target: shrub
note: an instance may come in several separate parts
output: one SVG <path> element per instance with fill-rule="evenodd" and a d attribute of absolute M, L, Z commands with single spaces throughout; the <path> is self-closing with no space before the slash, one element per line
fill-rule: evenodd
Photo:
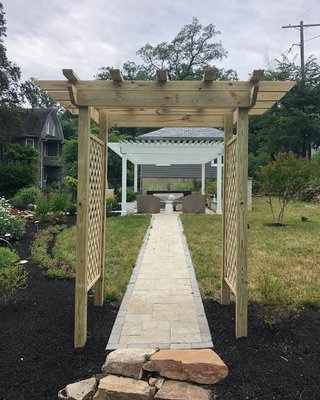
<path fill-rule="evenodd" d="M 310 179 L 316 172 L 316 164 L 306 159 L 298 159 L 294 153 L 291 152 L 287 153 L 279 153 L 273 161 L 261 168 L 259 175 L 262 189 L 264 194 L 268 196 L 270 206 L 274 221 L 278 224 L 282 224 L 285 208 L 290 201 L 298 197 L 307 186 Z M 279 202 L 279 212 L 277 218 L 276 217 L 273 201 L 276 196 Z"/>
<path fill-rule="evenodd" d="M 4 237 L 5 233 L 10 233 L 13 240 L 19 240 L 25 232 L 26 220 L 15 216 L 11 215 L 11 205 L 7 202 L 3 196 L 0 200 L 0 237 Z"/>
<path fill-rule="evenodd" d="M 147 188 L 147 190 L 152 191 L 159 191 L 164 190 L 164 187 L 160 185 L 149 185 Z"/>
<path fill-rule="evenodd" d="M 180 180 L 178 181 L 173 185 L 173 189 L 176 190 L 191 190 L 191 186 L 190 183 L 184 180 Z"/>
<path fill-rule="evenodd" d="M 69 199 L 64 195 L 60 194 L 54 194 L 50 199 L 50 211 L 57 212 L 57 211 L 61 211 L 66 212 L 68 207 L 70 203 Z"/>
<path fill-rule="evenodd" d="M 50 206 L 51 208 L 49 200 L 46 197 L 42 196 L 38 198 L 36 202 L 36 215 L 40 222 L 45 222 L 49 220 L 48 214 L 51 209 L 50 210 Z"/>
<path fill-rule="evenodd" d="M 0 269 L 0 302 L 7 306 L 9 302 L 14 301 L 19 294 L 19 290 L 27 288 L 27 273 L 23 267 L 19 265 L 11 265 Z"/>
<path fill-rule="evenodd" d="M 127 192 L 126 201 L 128 202 L 132 202 L 136 200 L 137 196 L 138 193 L 135 192 L 131 190 L 128 190 Z M 117 195 L 117 199 L 119 203 L 120 202 L 122 201 L 122 193 L 120 190 Z"/>
<path fill-rule="evenodd" d="M 44 272 L 44 276 L 45 275 L 52 279 L 66 280 L 70 279 L 73 274 L 73 271 L 71 267 L 70 267 L 66 264 L 62 264 L 62 265 L 55 267 L 48 268 L 46 272 Z"/>
<path fill-rule="evenodd" d="M 11 204 L 12 203 L 14 207 L 25 208 L 29 204 L 35 204 L 37 200 L 41 195 L 41 191 L 36 187 L 32 186 L 33 187 L 24 188 L 18 191 L 11 200 Z"/>
<path fill-rule="evenodd" d="M 216 193 L 217 191 L 217 181 L 215 180 L 207 180 L 205 184 L 205 193 L 207 197 Z"/>
<path fill-rule="evenodd" d="M 2 195 L 11 196 L 15 194 L 18 190 L 26 186 L 33 185 L 35 184 L 37 170 L 35 166 L 20 162 L 10 161 L 12 162 L 8 162 L 0 163 L 0 171 L 1 193 Z"/>
<path fill-rule="evenodd" d="M 5 267 L 10 266 L 17 263 L 19 260 L 19 256 L 13 251 L 7 248 L 0 247 L 0 269 L 4 268 Z"/>

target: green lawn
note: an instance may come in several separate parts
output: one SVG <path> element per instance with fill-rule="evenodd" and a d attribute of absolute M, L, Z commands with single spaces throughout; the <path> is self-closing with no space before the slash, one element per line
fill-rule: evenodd
<path fill-rule="evenodd" d="M 266 226 L 273 221 L 266 198 L 253 198 L 253 211 L 249 212 L 248 253 L 249 300 L 261 301 L 275 298 L 285 302 L 288 300 L 296 306 L 309 306 L 320 308 L 320 205 L 315 203 L 304 203 L 296 202 L 289 205 L 286 211 L 284 221 L 287 225 L 283 227 Z M 150 216 L 127 216 L 107 219 L 105 285 L 106 300 L 120 301 L 125 292 L 129 279 L 150 220 Z M 187 238 L 202 295 L 219 299 L 220 295 L 221 248 L 222 244 L 221 223 L 221 216 L 213 215 L 193 215 L 181 214 L 181 218 Z M 53 254 L 71 265 L 75 266 L 75 227 L 59 233 Z M 301 216 L 309 216 L 309 221 L 301 222 Z M 260 296 L 263 290 L 267 292 L 264 299 Z"/>
<path fill-rule="evenodd" d="M 253 211 L 249 212 L 248 253 L 249 300 L 261 301 L 261 291 L 265 284 L 266 280 L 271 281 L 274 290 L 278 291 L 277 295 L 289 296 L 292 303 L 299 306 L 305 306 L 320 307 L 320 205 L 316 203 L 305 203 L 295 202 L 288 205 L 284 218 L 285 227 L 272 227 L 266 225 L 273 222 L 271 212 L 265 198 L 253 198 Z M 203 295 L 216 298 L 220 297 L 221 239 L 221 216 L 211 215 L 181 215 L 181 217 L 196 271 L 197 278 Z M 301 222 L 301 216 L 309 216 L 309 221 Z"/>
<path fill-rule="evenodd" d="M 105 276 L 105 300 L 118 301 L 123 297 L 128 283 L 145 234 L 150 221 L 150 217 L 143 215 L 136 216 L 117 217 L 107 218 L 106 233 L 106 253 Z M 71 266 L 75 267 L 76 229 L 77 228 L 73 227 L 62 232 L 57 236 L 56 243 L 53 251 L 54 255 L 62 259 Z"/>

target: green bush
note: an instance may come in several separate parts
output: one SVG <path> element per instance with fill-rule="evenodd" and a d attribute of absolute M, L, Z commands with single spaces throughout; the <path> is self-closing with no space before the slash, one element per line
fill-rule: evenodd
<path fill-rule="evenodd" d="M 19 261 L 19 257 L 17 253 L 7 248 L 0 247 L 0 269 L 10 266 L 17 263 Z"/>
<path fill-rule="evenodd" d="M 48 215 L 48 214 L 51 210 L 51 205 L 49 201 L 46 197 L 42 196 L 38 198 L 36 202 L 36 216 L 39 220 L 41 222 L 45 222 L 49 220 Z"/>
<path fill-rule="evenodd" d="M 205 187 L 205 192 L 206 196 L 209 196 L 217 193 L 217 181 L 215 180 L 206 180 Z"/>
<path fill-rule="evenodd" d="M 173 186 L 173 190 L 182 190 L 186 191 L 187 190 L 191 190 L 191 184 L 188 182 L 184 180 L 180 180 L 176 182 Z"/>
<path fill-rule="evenodd" d="M 70 271 L 67 270 L 60 267 L 53 267 L 48 269 L 44 272 L 44 276 L 45 275 L 52 279 L 67 280 L 68 280 L 71 278 Z"/>
<path fill-rule="evenodd" d="M 0 200 L 0 237 L 4 237 L 5 233 L 10 233 L 13 240 L 19 240 L 25 232 L 26 220 L 15 216 L 11 215 L 11 205 L 6 201 L 3 196 Z"/>
<path fill-rule="evenodd" d="M 68 207 L 70 204 L 70 202 L 66 195 L 60 194 L 54 194 L 50 199 L 50 211 L 57 212 L 57 211 L 61 211 L 66 212 Z"/>
<path fill-rule="evenodd" d="M 16 193 L 11 200 L 12 205 L 15 207 L 24 208 L 29 204 L 35 204 L 37 200 L 41 195 L 41 191 L 36 187 L 32 186 L 32 187 L 23 188 Z"/>
<path fill-rule="evenodd" d="M 19 265 L 12 265 L 0 269 L 0 303 L 7 305 L 12 301 L 18 297 L 20 290 L 27 288 L 27 273 L 23 267 Z"/>
<path fill-rule="evenodd" d="M 136 200 L 137 196 L 140 193 L 135 192 L 131 190 L 128 190 L 127 192 L 126 201 L 128 202 L 132 202 Z M 117 198 L 118 202 L 121 202 L 122 200 L 122 193 L 120 190 L 117 194 Z"/>
<path fill-rule="evenodd" d="M 0 163 L 0 174 L 1 190 L 0 194 L 8 196 L 14 195 L 20 189 L 27 186 L 34 185 L 36 181 L 37 169 L 36 165 L 15 161 Z"/>

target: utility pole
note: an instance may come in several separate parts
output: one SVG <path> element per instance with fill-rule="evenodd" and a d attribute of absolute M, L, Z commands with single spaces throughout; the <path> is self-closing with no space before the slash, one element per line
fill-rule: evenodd
<path fill-rule="evenodd" d="M 299 28 L 300 30 L 300 45 L 299 43 L 300 49 L 300 55 L 301 75 L 301 79 L 302 87 L 304 87 L 305 79 L 305 67 L 304 46 L 304 28 L 319 26 L 320 26 L 320 24 L 304 24 L 301 20 L 299 25 L 294 25 L 282 26 L 283 29 L 290 28 Z M 311 158 L 311 145 L 310 143 L 306 146 L 307 148 L 302 149 L 304 155 L 308 155 L 309 161 Z"/>
<path fill-rule="evenodd" d="M 294 25 L 282 26 L 282 28 L 299 28 L 300 30 L 300 58 L 301 72 L 301 76 L 303 82 L 305 77 L 304 68 L 305 64 L 304 51 L 304 28 L 318 26 L 320 26 L 320 24 L 304 24 L 301 20 L 299 25 Z"/>

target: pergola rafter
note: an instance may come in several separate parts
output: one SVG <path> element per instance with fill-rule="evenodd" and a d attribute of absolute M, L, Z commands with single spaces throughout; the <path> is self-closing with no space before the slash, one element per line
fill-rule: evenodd
<path fill-rule="evenodd" d="M 255 70 L 248 81 L 213 81 L 214 74 L 212 70 L 205 71 L 203 81 L 168 81 L 166 71 L 162 70 L 157 71 L 155 80 L 145 81 L 125 81 L 119 70 L 110 70 L 111 80 L 107 81 L 97 80 L 92 81 L 82 80 L 71 70 L 66 69 L 62 71 L 67 80 L 51 81 L 36 81 L 37 85 L 44 90 L 63 107 L 75 114 L 79 114 L 79 141 L 77 219 L 77 254 L 75 320 L 75 346 L 80 347 L 85 344 L 87 335 L 86 329 L 87 313 L 87 292 L 93 284 L 95 288 L 95 305 L 102 305 L 104 256 L 103 246 L 105 209 L 105 192 L 106 172 L 105 163 L 107 140 L 106 132 L 109 127 L 208 127 L 223 128 L 225 132 L 224 151 L 223 240 L 222 292 L 221 297 L 222 304 L 227 304 L 230 300 L 230 292 L 234 292 L 236 303 L 236 337 L 247 336 L 247 180 L 248 146 L 248 115 L 261 115 L 283 97 L 296 84 L 291 81 L 262 81 L 263 71 Z M 100 140 L 90 134 L 90 118 L 100 126 Z M 232 134 L 235 125 L 237 134 Z"/>

